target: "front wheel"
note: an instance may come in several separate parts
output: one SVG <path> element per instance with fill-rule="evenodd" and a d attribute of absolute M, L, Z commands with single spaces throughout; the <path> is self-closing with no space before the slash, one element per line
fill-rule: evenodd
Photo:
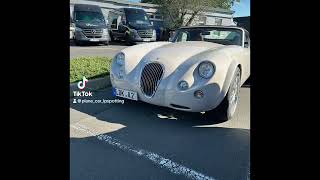
<path fill-rule="evenodd" d="M 77 46 L 83 46 L 83 42 L 79 41 L 75 39 L 74 41 Z"/>
<path fill-rule="evenodd" d="M 105 41 L 107 42 L 103 42 L 104 45 L 109 46 L 109 41 Z"/>
<path fill-rule="evenodd" d="M 225 121 L 232 119 L 233 115 L 234 116 L 239 100 L 240 89 L 241 77 L 241 72 L 239 68 L 238 66 L 237 68 L 230 84 L 227 94 L 223 100 L 217 108 L 205 113 L 208 114 L 210 116 L 214 110 L 220 117 L 221 115 L 222 120 L 226 120 Z"/>
<path fill-rule="evenodd" d="M 130 40 L 129 34 L 126 33 L 124 40 L 125 38 L 125 44 L 128 46 L 134 45 L 133 44 Z"/>

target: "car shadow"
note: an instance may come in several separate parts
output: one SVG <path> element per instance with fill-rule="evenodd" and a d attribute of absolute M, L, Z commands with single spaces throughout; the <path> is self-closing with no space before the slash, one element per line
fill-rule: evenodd
<path fill-rule="evenodd" d="M 79 122 L 80 123 L 87 124 L 88 128 L 100 129 L 98 134 L 105 134 L 116 138 L 140 148 L 156 153 L 172 160 L 187 167 L 193 168 L 209 176 L 219 179 L 246 179 L 248 173 L 248 169 L 250 156 L 250 130 L 246 129 L 225 127 L 201 127 L 204 125 L 215 125 L 221 123 L 218 114 L 209 119 L 203 119 L 202 115 L 198 113 L 193 113 L 183 112 L 138 101 L 125 100 L 124 104 L 73 104 L 70 98 L 70 108 L 93 117 Z M 84 137 L 71 137 L 70 141 L 71 179 L 87 179 L 88 174 L 94 177 L 96 176 L 103 179 L 117 179 L 129 174 L 132 179 L 149 179 L 152 177 L 159 177 L 161 179 L 178 179 L 182 176 L 174 176 L 164 173 L 154 175 L 163 171 L 153 167 L 149 164 L 145 165 L 145 161 L 134 159 L 129 161 L 126 153 L 120 153 L 109 148 L 97 149 L 94 148 L 98 140 L 91 135 Z M 112 96 L 111 89 L 94 92 L 92 99 L 118 99 Z M 122 128 L 111 131 L 100 130 L 105 126 L 110 126 L 106 123 L 119 124 Z M 97 124 L 97 126 L 92 126 L 92 124 Z"/>

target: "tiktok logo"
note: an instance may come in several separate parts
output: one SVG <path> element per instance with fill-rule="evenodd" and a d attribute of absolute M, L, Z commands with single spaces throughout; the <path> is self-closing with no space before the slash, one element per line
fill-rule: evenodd
<path fill-rule="evenodd" d="M 83 76 L 83 80 L 78 82 L 78 84 L 77 84 L 79 89 L 82 90 L 86 87 L 86 83 L 89 81 L 84 77 Z"/>

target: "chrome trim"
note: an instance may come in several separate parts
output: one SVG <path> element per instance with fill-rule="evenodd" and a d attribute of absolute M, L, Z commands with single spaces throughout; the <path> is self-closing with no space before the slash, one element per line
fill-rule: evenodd
<path fill-rule="evenodd" d="M 153 30 L 138 30 L 137 32 L 140 37 L 143 38 L 152 38 L 153 34 Z"/>
<path fill-rule="evenodd" d="M 140 72 L 139 79 L 139 86 L 142 94 L 147 98 L 152 98 L 155 94 L 160 84 L 160 82 L 161 82 L 165 72 L 165 69 L 163 64 L 158 62 L 159 61 L 152 61 L 154 62 L 149 62 L 144 65 Z M 149 65 L 150 64 L 157 64 L 161 66 L 161 69 L 162 73 L 157 82 L 150 82 L 153 84 L 154 88 L 153 90 L 149 88 L 153 88 L 151 86 L 147 87 L 148 91 L 153 91 L 151 95 L 147 95 L 144 90 L 141 83 L 143 79 L 142 78 L 142 77 L 145 67 Z M 150 71 L 150 69 L 145 69 L 149 72 L 146 74 L 151 74 Z M 152 71 L 154 70 L 153 68 Z M 145 78 L 144 80 L 146 80 Z M 153 80 L 152 78 L 151 80 Z"/>
<path fill-rule="evenodd" d="M 83 32 L 85 36 L 102 36 L 103 32 L 103 29 L 83 29 Z"/>

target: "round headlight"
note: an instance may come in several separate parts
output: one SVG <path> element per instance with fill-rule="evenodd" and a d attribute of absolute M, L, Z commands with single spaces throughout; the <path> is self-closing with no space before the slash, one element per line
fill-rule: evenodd
<path fill-rule="evenodd" d="M 189 88 L 189 86 L 187 82 L 183 80 L 179 82 L 178 85 L 179 89 L 181 90 L 185 90 Z"/>
<path fill-rule="evenodd" d="M 117 54 L 115 59 L 117 64 L 121 66 L 123 66 L 125 63 L 125 57 L 124 53 L 120 53 L 118 54 Z"/>
<path fill-rule="evenodd" d="M 207 79 L 212 77 L 214 73 L 215 69 L 214 65 L 210 62 L 206 61 L 201 63 L 200 64 L 198 68 L 198 71 L 200 76 Z"/>

